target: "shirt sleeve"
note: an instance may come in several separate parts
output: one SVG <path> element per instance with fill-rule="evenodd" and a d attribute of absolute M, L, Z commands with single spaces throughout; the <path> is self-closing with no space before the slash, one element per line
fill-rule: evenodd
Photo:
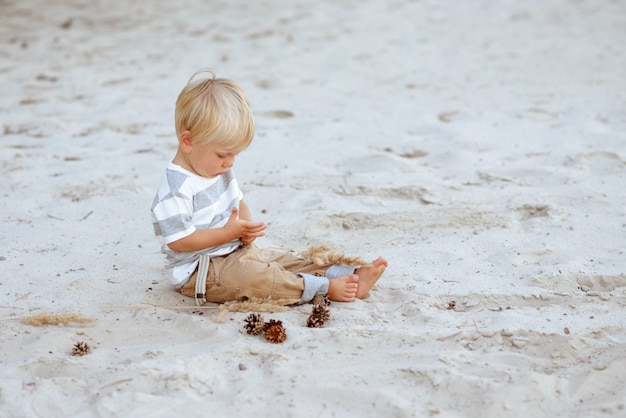
<path fill-rule="evenodd" d="M 192 197 L 187 195 L 179 190 L 172 191 L 169 186 L 165 178 L 158 191 L 151 209 L 152 215 L 152 220 L 155 234 L 160 243 L 166 245 L 185 237 L 195 232 L 196 228 L 192 222 L 193 206 Z"/>

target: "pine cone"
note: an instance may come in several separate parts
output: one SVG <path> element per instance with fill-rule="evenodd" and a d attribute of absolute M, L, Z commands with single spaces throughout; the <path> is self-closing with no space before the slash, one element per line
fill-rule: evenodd
<path fill-rule="evenodd" d="M 323 320 L 321 321 L 328 321 L 330 318 L 330 313 L 328 308 L 322 305 L 315 305 L 312 310 L 312 316 L 313 316 L 321 317 L 319 318 Z"/>
<path fill-rule="evenodd" d="M 85 355 L 89 353 L 91 349 L 87 343 L 85 342 L 77 342 L 74 346 L 72 351 L 72 355 L 77 356 L 81 356 Z"/>
<path fill-rule="evenodd" d="M 287 339 L 287 336 L 284 328 L 282 325 L 281 321 L 277 321 L 269 320 L 274 323 L 270 325 L 266 324 L 265 337 L 266 340 L 272 343 L 281 343 Z"/>
<path fill-rule="evenodd" d="M 282 326 L 282 321 L 278 320 L 270 319 L 269 321 L 264 324 L 264 328 L 263 331 L 267 331 L 271 326 L 277 325 Z"/>
<path fill-rule="evenodd" d="M 318 294 L 313 298 L 312 303 L 314 305 L 330 306 L 331 302 L 328 296 L 329 295 L 324 295 Z"/>
<path fill-rule="evenodd" d="M 264 331 L 265 325 L 262 314 L 252 313 L 244 321 L 245 323 L 244 327 L 247 333 L 251 335 L 258 335 Z"/>
<path fill-rule="evenodd" d="M 324 326 L 324 322 L 325 322 L 323 318 L 317 315 L 310 315 L 308 318 L 307 323 L 307 327 L 312 328 L 320 328 Z"/>

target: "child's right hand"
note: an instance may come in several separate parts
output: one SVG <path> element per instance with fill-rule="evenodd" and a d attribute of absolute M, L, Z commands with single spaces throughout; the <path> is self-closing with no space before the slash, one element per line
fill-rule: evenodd
<path fill-rule="evenodd" d="M 265 235 L 264 230 L 266 229 L 266 225 L 262 222 L 254 222 L 250 220 L 240 219 L 239 216 L 239 208 L 234 207 L 229 219 L 223 228 L 227 231 L 227 233 L 233 237 L 233 239 L 239 238 L 243 244 L 247 245 L 253 242 L 257 238 Z"/>

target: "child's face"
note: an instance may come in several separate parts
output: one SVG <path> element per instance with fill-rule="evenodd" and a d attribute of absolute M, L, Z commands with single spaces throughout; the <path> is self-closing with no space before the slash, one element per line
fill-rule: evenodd
<path fill-rule="evenodd" d="M 187 155 L 187 162 L 193 172 L 203 177 L 213 178 L 223 174 L 234 165 L 235 158 L 237 153 L 223 146 L 212 144 L 194 143 L 190 151 Z"/>

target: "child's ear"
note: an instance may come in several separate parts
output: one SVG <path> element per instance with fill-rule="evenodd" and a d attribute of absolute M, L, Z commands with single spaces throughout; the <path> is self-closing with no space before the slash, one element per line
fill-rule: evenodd
<path fill-rule="evenodd" d="M 187 130 L 182 132 L 179 136 L 179 144 L 183 151 L 188 152 L 191 150 L 192 146 L 192 137 L 190 131 Z"/>

